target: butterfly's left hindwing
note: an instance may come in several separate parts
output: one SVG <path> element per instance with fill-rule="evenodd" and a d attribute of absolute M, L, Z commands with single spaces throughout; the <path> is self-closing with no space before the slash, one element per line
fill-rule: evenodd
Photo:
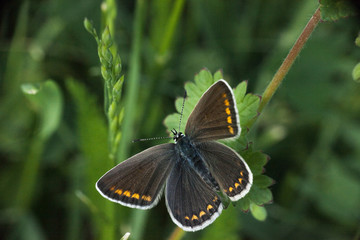
<path fill-rule="evenodd" d="M 166 204 L 170 215 L 173 221 L 181 228 L 186 231 L 196 231 L 204 228 L 213 222 L 221 213 L 223 206 L 219 197 L 215 191 L 207 184 L 203 180 L 195 170 L 185 161 L 178 161 L 170 175 L 166 185 Z"/>
<path fill-rule="evenodd" d="M 168 143 L 152 147 L 137 154 L 116 166 L 99 179 L 96 185 L 97 190 L 106 198 L 114 202 L 116 202 L 129 207 L 145 209 L 151 208 L 157 204 L 160 198 L 161 191 L 175 163 L 174 158 L 174 144 Z"/>

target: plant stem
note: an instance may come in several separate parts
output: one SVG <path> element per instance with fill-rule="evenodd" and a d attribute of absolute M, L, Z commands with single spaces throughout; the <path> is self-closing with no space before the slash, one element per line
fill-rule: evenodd
<path fill-rule="evenodd" d="M 270 100 L 283 80 L 297 57 L 305 44 L 316 27 L 320 20 L 320 9 L 318 8 L 313 15 L 302 32 L 290 51 L 280 67 L 265 90 L 262 96 L 262 100 L 258 109 L 258 112 L 261 113 L 264 108 Z"/>
<path fill-rule="evenodd" d="M 181 229 L 180 227 L 176 227 L 170 236 L 168 240 L 179 240 L 184 236 L 186 232 Z"/>
<path fill-rule="evenodd" d="M 18 192 L 14 202 L 15 203 L 15 207 L 19 209 L 22 215 L 30 207 L 31 201 L 34 196 L 34 192 L 36 188 L 36 182 L 40 167 L 41 157 L 44 149 L 44 145 L 46 140 L 38 136 L 31 141 L 31 145 L 24 166 L 21 176 L 19 184 Z"/>
<path fill-rule="evenodd" d="M 136 7 L 133 37 L 129 68 L 129 75 L 127 85 L 125 91 L 125 113 L 122 128 L 122 136 L 120 145 L 118 150 L 117 159 L 118 163 L 124 160 L 128 157 L 128 150 L 131 138 L 133 134 L 133 125 L 135 117 L 136 101 L 138 95 L 139 83 L 140 67 L 141 69 L 140 56 L 141 44 L 143 25 L 143 21 L 145 17 L 146 1 L 142 0 L 136 0 Z"/>
<path fill-rule="evenodd" d="M 177 25 L 179 20 L 180 15 L 183 9 L 184 4 L 185 0 L 176 0 L 175 5 L 172 10 L 167 24 L 164 33 L 162 44 L 161 43 L 159 53 L 161 56 L 163 55 L 168 51 L 172 42 L 176 28 Z"/>
<path fill-rule="evenodd" d="M 129 68 L 130 66 L 128 80 L 125 92 L 126 92 L 125 99 L 125 112 L 122 127 L 122 136 L 121 138 L 117 156 L 117 161 L 120 162 L 126 159 L 128 156 L 130 140 L 133 136 L 135 115 L 136 111 L 136 100 L 138 96 L 140 72 L 141 64 L 140 59 L 142 34 L 146 11 L 146 5 L 147 1 L 141 0 L 137 0 L 136 3 L 134 29 L 130 61 Z M 144 231 L 147 216 L 147 212 L 139 210 L 138 211 L 134 211 L 131 217 L 131 225 L 133 230 L 131 239 L 142 239 L 142 235 Z"/>

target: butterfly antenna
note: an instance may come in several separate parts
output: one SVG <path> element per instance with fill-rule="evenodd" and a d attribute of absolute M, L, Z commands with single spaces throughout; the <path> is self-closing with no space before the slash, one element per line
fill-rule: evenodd
<path fill-rule="evenodd" d="M 187 93 L 185 89 L 183 102 L 182 106 L 180 118 L 179 125 L 179 133 L 181 129 L 181 124 L 183 113 L 184 108 L 185 100 L 187 96 Z"/>
<path fill-rule="evenodd" d="M 156 140 L 164 139 L 168 139 L 172 138 L 171 139 L 174 137 L 153 137 L 151 138 L 138 139 L 132 140 L 133 143 L 138 142 L 145 141 Z"/>

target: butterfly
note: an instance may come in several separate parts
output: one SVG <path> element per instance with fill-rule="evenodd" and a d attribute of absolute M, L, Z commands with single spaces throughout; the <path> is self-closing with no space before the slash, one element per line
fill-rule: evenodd
<path fill-rule="evenodd" d="M 239 116 L 233 91 L 226 81 L 221 79 L 216 82 L 204 93 L 188 118 L 184 133 L 172 129 L 174 143 L 166 143 L 151 147 L 131 157 L 113 168 L 100 178 L 96 184 L 96 188 L 102 196 L 112 201 L 128 207 L 143 209 L 149 209 L 155 206 L 159 201 L 164 188 L 167 209 L 173 222 L 185 231 L 196 231 L 204 228 L 213 222 L 221 213 L 224 207 L 221 195 L 227 196 L 231 201 L 236 201 L 244 197 L 250 190 L 253 180 L 252 172 L 244 160 L 236 151 L 215 140 L 235 138 L 239 137 L 241 132 Z"/>

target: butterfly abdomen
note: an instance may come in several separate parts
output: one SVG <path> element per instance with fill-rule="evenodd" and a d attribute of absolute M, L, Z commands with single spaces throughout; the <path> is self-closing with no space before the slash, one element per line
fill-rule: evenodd
<path fill-rule="evenodd" d="M 180 158 L 180 160 L 184 162 L 183 164 L 187 164 L 195 170 L 204 181 L 206 183 L 213 189 L 217 191 L 219 191 L 219 185 L 215 179 L 210 172 L 208 167 L 202 157 L 196 149 L 194 144 L 192 143 L 188 137 L 185 136 L 178 140 L 178 141 L 176 145 L 176 151 L 178 151 Z"/>

